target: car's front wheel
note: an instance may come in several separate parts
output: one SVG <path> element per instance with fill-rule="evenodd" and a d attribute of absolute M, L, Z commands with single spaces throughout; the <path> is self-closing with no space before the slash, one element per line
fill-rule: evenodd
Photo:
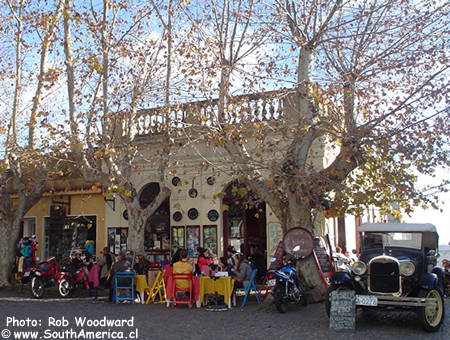
<path fill-rule="evenodd" d="M 420 307 L 418 313 L 419 318 L 422 324 L 424 330 L 428 332 L 432 332 L 437 331 L 440 327 L 444 318 L 445 310 L 444 305 L 444 301 L 442 295 L 439 290 L 435 289 L 421 289 L 419 292 L 419 297 L 426 298 L 434 298 L 437 302 L 435 306 L 430 306 Z"/>

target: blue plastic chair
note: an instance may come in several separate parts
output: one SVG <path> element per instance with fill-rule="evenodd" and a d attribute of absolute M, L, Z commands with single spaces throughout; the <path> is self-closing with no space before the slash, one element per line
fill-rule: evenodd
<path fill-rule="evenodd" d="M 235 292 L 238 291 L 245 291 L 245 295 L 241 305 L 241 307 L 245 307 L 248 297 L 253 289 L 254 293 L 255 291 L 255 296 L 258 304 L 261 304 L 261 299 L 259 294 L 259 290 L 255 282 L 255 278 L 257 273 L 257 269 L 253 269 L 249 283 L 247 287 L 245 288 L 235 288 Z"/>
<path fill-rule="evenodd" d="M 135 272 L 116 272 L 114 276 L 114 293 L 113 300 L 116 304 L 120 301 L 131 301 L 131 303 L 134 303 L 134 280 Z M 124 294 L 124 292 L 128 292 L 128 294 Z M 124 284 L 125 281 L 128 284 Z"/>

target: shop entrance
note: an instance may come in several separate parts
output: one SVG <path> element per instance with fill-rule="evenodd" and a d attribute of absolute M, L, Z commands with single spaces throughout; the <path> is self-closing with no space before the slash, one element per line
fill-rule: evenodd
<path fill-rule="evenodd" d="M 226 188 L 223 200 L 224 213 L 223 228 L 223 239 L 224 253 L 228 246 L 233 246 L 235 250 L 243 254 L 247 259 L 248 257 L 258 269 L 258 276 L 264 275 L 266 268 L 266 246 L 267 242 L 266 221 L 266 208 L 264 202 L 259 202 L 255 195 L 251 192 L 247 192 L 245 186 L 234 181 Z"/>
<path fill-rule="evenodd" d="M 151 217 L 147 220 L 145 229 L 144 240 L 144 248 L 146 252 L 148 260 L 151 262 L 161 262 L 168 261 L 170 257 L 170 203 L 169 198 L 163 202 Z M 153 182 L 145 185 L 142 190 L 139 197 L 140 204 L 142 208 L 147 207 L 156 197 L 160 191 L 159 183 Z"/>
<path fill-rule="evenodd" d="M 96 216 L 68 216 L 64 218 L 57 218 L 47 217 L 44 221 L 44 259 L 53 256 L 59 259 L 67 257 L 72 249 L 85 249 L 87 240 L 94 248 L 94 255 L 96 248 Z"/>

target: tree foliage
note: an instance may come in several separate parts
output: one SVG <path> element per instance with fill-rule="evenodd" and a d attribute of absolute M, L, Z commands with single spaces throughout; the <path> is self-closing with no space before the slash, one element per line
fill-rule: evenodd
<path fill-rule="evenodd" d="M 395 201 L 406 214 L 422 202 L 433 200 L 417 189 L 415 172 L 432 173 L 437 167 L 449 165 L 448 56 L 445 47 L 449 16 L 447 3 L 436 1 L 429 2 L 368 0 L 356 1 L 332 0 L 297 1 L 285 0 L 266 1 L 255 11 L 256 1 L 231 1 L 207 1 L 199 15 L 208 20 L 208 25 L 201 27 L 202 36 L 210 48 L 197 49 L 206 54 L 211 66 L 203 71 L 210 75 L 215 86 L 208 86 L 219 101 L 212 122 L 205 127 L 207 139 L 212 146 L 223 147 L 236 165 L 234 169 L 248 187 L 266 201 L 286 227 L 301 226 L 313 230 L 313 212 L 325 212 L 329 218 L 349 212 L 361 214 L 364 206 L 377 206 L 398 216 L 401 212 L 392 206 Z M 258 119 L 243 97 L 232 97 L 235 93 L 267 91 L 287 87 L 277 95 L 283 102 L 283 116 L 279 119 Z M 303 269 L 317 289 L 321 280 L 309 274 L 313 265 L 306 260 Z M 253 66 L 246 53 L 249 49 L 257 66 Z M 252 69 L 260 71 L 246 83 Z M 260 37 L 256 42 L 251 35 L 256 31 Z M 444 181 L 440 186 L 445 191 L 449 181 Z M 248 58 L 245 66 L 241 62 L 244 56 Z"/>

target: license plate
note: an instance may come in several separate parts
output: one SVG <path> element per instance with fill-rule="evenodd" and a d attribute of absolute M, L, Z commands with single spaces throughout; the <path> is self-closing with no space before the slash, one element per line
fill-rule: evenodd
<path fill-rule="evenodd" d="M 369 306 L 377 306 L 377 298 L 376 296 L 366 295 L 356 295 L 355 303 L 356 305 Z"/>
<path fill-rule="evenodd" d="M 276 280 L 274 279 L 270 279 L 272 280 L 267 280 L 267 286 L 271 287 L 269 286 L 275 286 L 276 282 Z"/>
<path fill-rule="evenodd" d="M 28 277 L 30 274 L 30 272 L 25 272 L 24 275 L 24 277 Z"/>

